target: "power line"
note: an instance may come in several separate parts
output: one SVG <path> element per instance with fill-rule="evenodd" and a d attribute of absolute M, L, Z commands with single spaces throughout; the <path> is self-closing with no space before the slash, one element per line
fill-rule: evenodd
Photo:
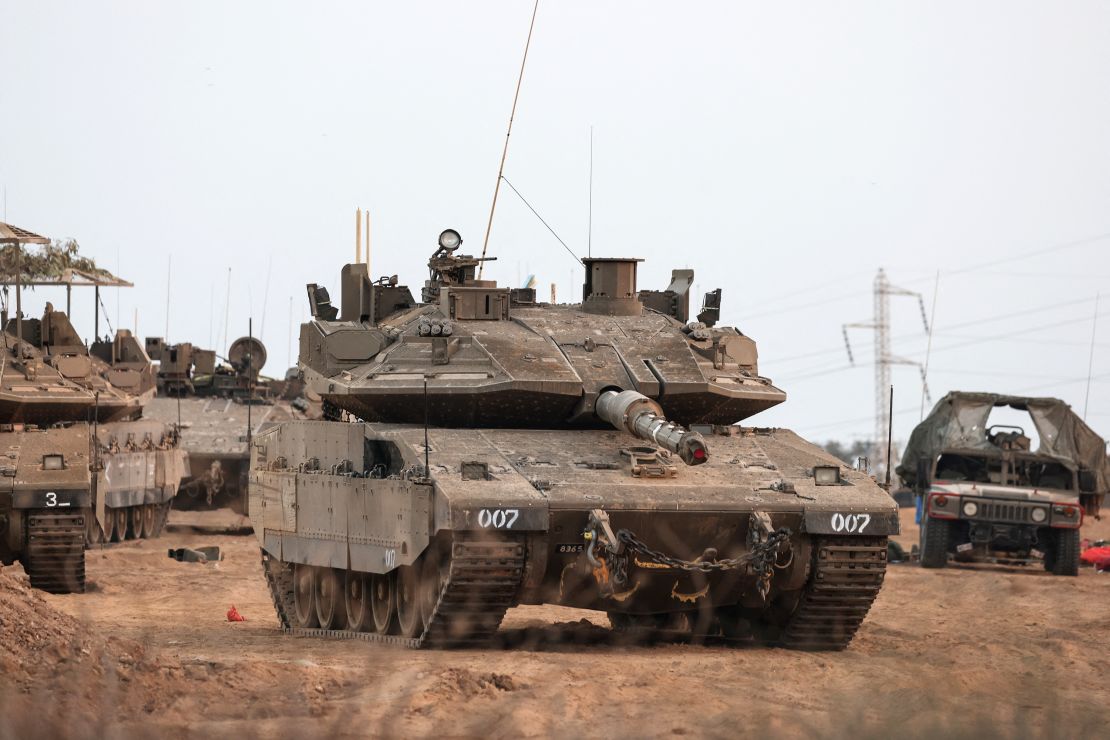
<path fill-rule="evenodd" d="M 1087 245 L 1110 239 L 1110 233 L 1103 233 L 1045 247 L 1041 247 L 1022 253 L 984 262 L 966 267 L 942 271 L 945 278 L 978 271 L 999 265 Z M 819 301 L 802 304 L 792 305 L 784 309 L 763 311 L 743 317 L 745 321 L 772 315 L 779 315 L 860 297 L 864 296 L 863 292 L 855 291 L 849 294 L 844 294 Z M 933 278 L 933 274 L 917 278 L 901 281 L 906 284 L 914 284 L 927 281 Z M 801 291 L 792 291 L 791 298 L 761 301 L 757 304 L 762 308 L 777 300 L 790 300 Z"/>

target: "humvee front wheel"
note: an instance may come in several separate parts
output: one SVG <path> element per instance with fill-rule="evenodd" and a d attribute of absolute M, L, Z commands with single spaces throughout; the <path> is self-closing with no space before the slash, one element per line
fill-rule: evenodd
<path fill-rule="evenodd" d="M 952 527 L 950 521 L 926 516 L 921 523 L 920 532 L 920 550 L 921 554 L 920 565 L 925 568 L 944 568 L 947 563 L 950 535 Z"/>
<path fill-rule="evenodd" d="M 1044 564 L 1046 570 L 1050 571 L 1053 575 L 1066 576 L 1077 576 L 1079 567 L 1080 541 L 1078 529 L 1059 529 L 1052 533 L 1046 548 Z"/>

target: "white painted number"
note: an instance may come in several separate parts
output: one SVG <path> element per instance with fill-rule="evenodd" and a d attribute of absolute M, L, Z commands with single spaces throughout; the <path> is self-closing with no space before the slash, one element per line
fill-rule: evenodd
<path fill-rule="evenodd" d="M 831 527 L 835 532 L 858 533 L 862 534 L 870 522 L 871 518 L 869 514 L 848 514 L 834 513 L 831 519 Z"/>
<path fill-rule="evenodd" d="M 56 492 L 48 492 L 46 495 L 46 507 L 54 507 L 58 505 Z"/>
<path fill-rule="evenodd" d="M 396 550 L 390 549 L 386 551 L 384 558 L 384 562 L 386 569 L 393 569 L 396 565 Z"/>
<path fill-rule="evenodd" d="M 478 525 L 484 528 L 512 528 L 519 517 L 519 509 L 499 509 L 493 510 L 483 509 L 479 511 L 478 520 Z"/>

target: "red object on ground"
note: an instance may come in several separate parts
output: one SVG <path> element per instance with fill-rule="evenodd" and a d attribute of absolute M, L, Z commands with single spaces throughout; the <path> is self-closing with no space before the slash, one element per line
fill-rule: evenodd
<path fill-rule="evenodd" d="M 233 604 L 227 612 L 227 620 L 230 622 L 244 622 L 248 620 L 240 614 Z M 1110 548 L 1106 549 L 1110 550 Z"/>
<path fill-rule="evenodd" d="M 1110 570 L 1110 546 L 1091 547 L 1080 554 L 1081 561 L 1092 565 L 1100 570 Z"/>

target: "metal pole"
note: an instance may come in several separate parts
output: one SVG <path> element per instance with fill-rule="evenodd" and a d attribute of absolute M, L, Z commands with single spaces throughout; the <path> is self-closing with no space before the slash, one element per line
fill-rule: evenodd
<path fill-rule="evenodd" d="M 893 384 L 889 388 L 889 409 L 887 426 L 888 438 L 886 461 L 885 483 L 887 491 L 889 492 L 891 483 L 892 431 L 893 401 Z"/>
<path fill-rule="evenodd" d="M 94 286 L 94 341 L 99 340 L 99 285 Z"/>
<path fill-rule="evenodd" d="M 1094 313 L 1092 321 L 1092 334 L 1089 357 L 1089 364 L 1086 389 L 1083 418 L 1086 422 L 1089 401 L 1090 389 L 1093 366 L 1093 360 L 1095 345 L 1098 313 L 1100 297 L 1100 293 L 1096 293 Z"/>
<path fill-rule="evenodd" d="M 17 339 L 17 358 L 23 360 L 22 335 L 21 285 L 21 264 L 22 244 L 17 241 L 16 245 L 16 317 Z"/>
<path fill-rule="evenodd" d="M 251 317 L 248 320 L 248 347 L 250 348 L 248 352 L 248 377 L 247 418 L 247 441 L 248 463 L 249 465 L 249 459 L 252 435 L 251 413 L 253 390 L 253 321 Z"/>
<path fill-rule="evenodd" d="M 67 284 L 66 289 L 67 305 L 66 303 L 67 308 L 66 312 L 67 316 L 72 319 L 71 304 L 71 298 L 72 284 Z"/>
<path fill-rule="evenodd" d="M 427 381 L 426 375 L 424 381 L 424 435 L 425 469 L 425 477 L 430 479 L 429 446 L 428 426 L 429 422 L 429 407 Z"/>
<path fill-rule="evenodd" d="M 166 322 L 164 339 L 167 345 L 170 341 L 169 328 L 170 322 L 171 294 L 172 255 L 168 255 L 167 276 L 166 305 L 166 313 L 165 320 Z"/>

